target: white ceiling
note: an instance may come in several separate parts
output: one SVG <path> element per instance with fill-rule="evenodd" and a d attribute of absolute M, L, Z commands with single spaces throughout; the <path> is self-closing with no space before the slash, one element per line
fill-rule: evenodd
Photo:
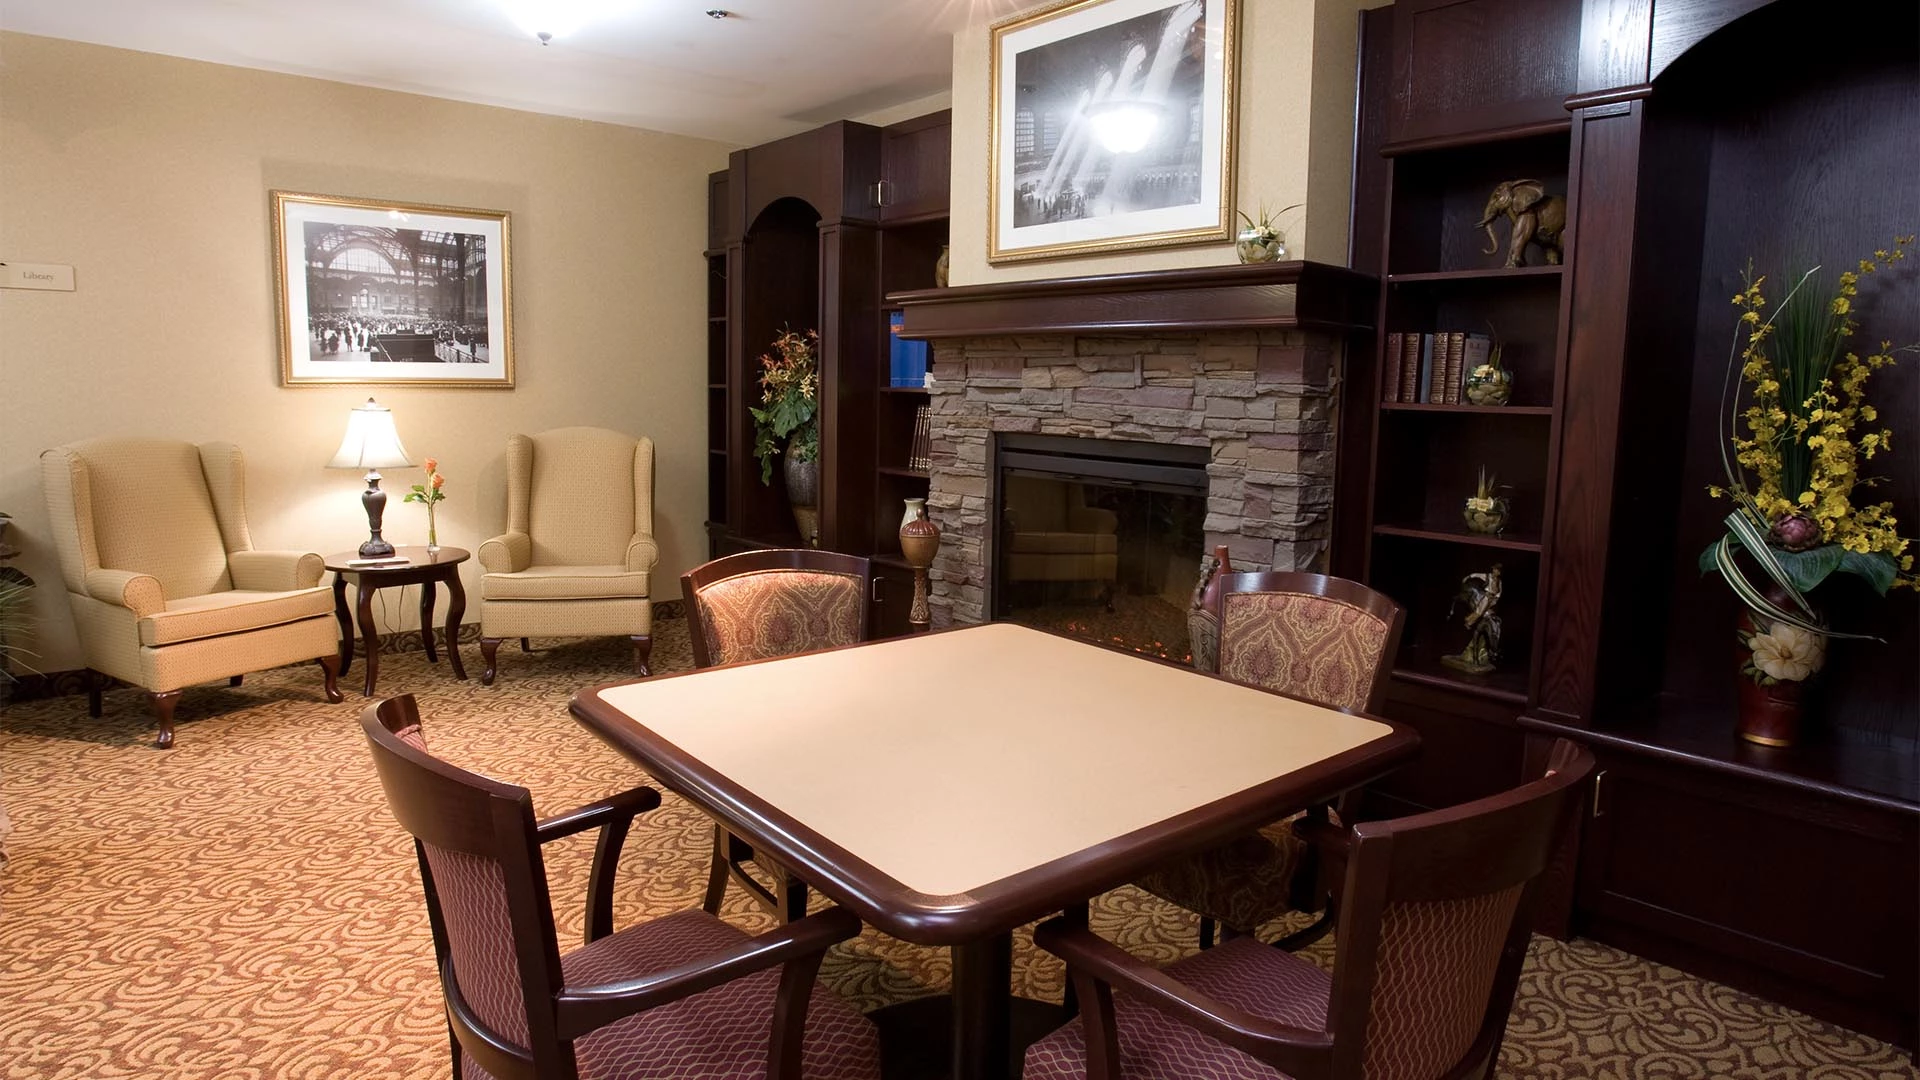
<path fill-rule="evenodd" d="M 623 11 L 545 46 L 517 27 L 496 0 L 0 0 L 2 29 L 473 102 L 693 135 L 745 146 L 943 91 L 951 85 L 951 33 L 971 21 L 986 21 L 1031 4 L 1034 0 L 624 0 Z M 719 21 L 703 14 L 708 7 L 726 8 L 733 16 Z"/>

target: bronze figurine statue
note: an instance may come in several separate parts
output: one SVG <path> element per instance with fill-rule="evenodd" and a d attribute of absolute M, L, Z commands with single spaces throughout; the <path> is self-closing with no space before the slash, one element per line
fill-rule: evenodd
<path fill-rule="evenodd" d="M 1505 267 L 1514 268 L 1524 265 L 1524 252 L 1529 243 L 1537 243 L 1544 249 L 1547 264 L 1558 265 L 1562 262 L 1561 240 L 1567 221 L 1567 203 L 1563 196 L 1545 194 L 1544 184 L 1532 178 L 1499 183 L 1490 195 L 1481 220 L 1475 226 L 1486 230 L 1489 245 L 1482 253 L 1493 254 L 1499 249 L 1492 222 L 1497 215 L 1504 212 L 1510 221 L 1510 238 Z"/>
<path fill-rule="evenodd" d="M 1463 603 L 1468 609 L 1463 623 L 1469 632 L 1468 640 L 1460 652 L 1441 656 L 1441 662 L 1447 666 L 1470 674 L 1483 675 L 1494 670 L 1500 658 L 1501 620 L 1495 610 L 1502 593 L 1502 564 L 1495 562 L 1487 572 L 1469 574 L 1462 580 L 1459 592 L 1449 606 L 1448 619 L 1452 618 L 1455 609 Z"/>

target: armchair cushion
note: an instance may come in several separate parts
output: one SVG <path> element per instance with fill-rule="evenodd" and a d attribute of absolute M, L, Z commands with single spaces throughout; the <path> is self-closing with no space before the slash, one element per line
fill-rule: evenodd
<path fill-rule="evenodd" d="M 630 571 L 649 571 L 658 563 L 659 548 L 651 534 L 635 534 L 629 541 L 626 551 L 625 566 Z"/>
<path fill-rule="evenodd" d="M 605 566 L 534 566 L 515 573 L 486 573 L 481 578 L 481 596 L 488 600 L 549 600 L 647 598 L 650 574 L 630 572 L 624 565 Z"/>
<path fill-rule="evenodd" d="M 143 617 L 163 610 L 166 603 L 160 582 L 152 576 L 128 570 L 94 569 L 85 573 L 86 594 L 94 599 L 128 609 L 137 617 Z"/>
<path fill-rule="evenodd" d="M 1297 956 L 1245 937 L 1231 940 L 1169 966 L 1165 974 L 1203 994 L 1263 1018 L 1312 1030 L 1325 1030 L 1332 983 L 1330 974 Z M 1121 1074 L 1128 1080 L 1188 1080 L 1197 1076 L 1215 1080 L 1284 1080 L 1284 1074 L 1117 990 L 1114 996 L 1115 1026 L 1119 1034 Z M 1029 1080 L 1084 1080 L 1087 1074 L 1083 1025 L 1076 1020 L 1028 1048 L 1024 1076 Z"/>
<path fill-rule="evenodd" d="M 780 972 L 776 966 L 742 977 L 678 1001 L 656 1007 L 583 1035 L 574 1043 L 581 1078 L 631 1076 L 634 1061 L 678 1062 L 682 1070 L 649 1075 L 757 1078 L 766 1075 L 767 1039 Z M 561 957 L 565 984 L 579 986 L 628 980 L 701 960 L 748 940 L 747 934 L 703 912 L 687 911 L 625 929 Z M 802 1050 L 803 1074 L 811 1080 L 863 1080 L 878 1074 L 879 1048 L 873 1025 L 830 989 L 817 983 L 809 1000 Z"/>
<path fill-rule="evenodd" d="M 485 541 L 479 549 L 478 557 L 486 573 L 512 573 L 526 570 L 531 563 L 532 540 L 525 532 L 511 531 Z"/>
<path fill-rule="evenodd" d="M 332 615 L 333 606 L 328 589 L 316 588 L 276 592 L 233 590 L 167 601 L 164 610 L 141 617 L 138 627 L 141 645 L 159 646 L 272 627 L 308 618 Z"/>
<path fill-rule="evenodd" d="M 235 589 L 264 592 L 284 592 L 318 587 L 324 570 L 324 561 L 318 554 L 309 552 L 244 550 L 231 552 L 229 556 L 229 569 Z"/>

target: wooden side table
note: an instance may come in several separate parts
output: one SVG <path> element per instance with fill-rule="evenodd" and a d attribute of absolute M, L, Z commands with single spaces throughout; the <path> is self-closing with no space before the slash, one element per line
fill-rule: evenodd
<path fill-rule="evenodd" d="M 372 610 L 372 596 L 378 589 L 415 584 L 422 585 L 420 626 L 428 661 L 438 663 L 432 624 L 437 583 L 445 582 L 450 596 L 444 628 L 445 644 L 454 676 L 463 682 L 467 677 L 457 646 L 460 621 L 465 611 L 465 597 L 457 566 L 471 557 L 467 550 L 448 546 L 433 552 L 422 546 L 403 546 L 396 549 L 395 560 L 372 566 L 352 565 L 360 558 L 356 552 L 342 552 L 327 556 L 324 568 L 335 573 L 333 588 L 337 618 L 341 632 L 341 675 L 347 674 L 354 654 L 354 632 L 346 599 L 347 575 L 354 575 L 357 581 L 356 604 L 362 646 L 367 658 L 363 695 L 373 697 L 377 683 L 379 659 L 379 638 Z"/>

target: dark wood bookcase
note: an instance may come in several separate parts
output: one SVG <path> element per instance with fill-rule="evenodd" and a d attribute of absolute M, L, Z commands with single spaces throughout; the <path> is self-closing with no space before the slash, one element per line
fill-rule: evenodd
<path fill-rule="evenodd" d="M 888 292 L 929 288 L 947 239 L 951 114 L 943 111 L 882 128 L 843 122 L 733 154 L 729 169 L 710 178 L 710 220 L 718 230 L 707 253 L 709 286 L 709 535 L 712 554 L 800 544 L 778 468 L 771 486 L 761 483 L 749 409 L 758 402 L 758 362 L 782 327 L 815 328 L 821 333 L 821 547 L 875 559 L 876 601 L 872 624 L 879 634 L 906 633 L 912 576 L 900 553 L 897 532 L 906 498 L 927 496 L 927 472 L 910 467 L 915 412 L 930 398 L 924 389 L 889 387 Z"/>
<path fill-rule="evenodd" d="M 1377 402 L 1351 426 L 1368 458 L 1367 483 L 1346 486 L 1337 564 L 1407 603 L 1410 617 L 1387 712 L 1422 731 L 1423 759 L 1379 786 L 1385 811 L 1441 804 L 1504 786 L 1556 736 L 1593 746 L 1602 766 L 1565 865 L 1552 883 L 1544 926 L 1603 940 L 1912 1048 L 1920 1044 L 1920 609 L 1909 592 L 1882 599 L 1844 579 L 1816 594 L 1835 624 L 1879 633 L 1886 644 L 1833 642 L 1807 732 L 1791 749 L 1748 746 L 1734 735 L 1733 596 L 1695 564 L 1728 508 L 1704 490 L 1720 478 L 1718 415 L 1742 267 L 1851 267 L 1855 258 L 1920 225 L 1911 156 L 1920 139 L 1920 10 L 1911 4 L 1858 5 L 1841 18 L 1819 0 L 1406 0 L 1365 15 L 1361 154 L 1384 155 L 1355 169 L 1364 198 L 1353 232 L 1378 244 L 1354 263 L 1382 270 L 1381 332 L 1497 327 L 1520 380 L 1513 404 L 1496 410 Z M 1570 196 L 1567 266 L 1501 270 L 1471 229 L 1492 182 L 1526 175 Z M 1444 610 L 1457 573 L 1499 557 L 1506 571 L 1507 668 L 1475 682 L 1432 662 L 1459 642 Z M 1920 521 L 1920 361 L 1906 358 L 1875 375 L 1869 394 L 1899 443 L 1871 466 L 1907 531 Z M 1504 548 L 1458 538 L 1445 511 L 1482 460 L 1512 483 L 1515 507 Z M 1909 264 L 1863 291 L 1860 342 L 1920 340 L 1919 269 Z"/>

